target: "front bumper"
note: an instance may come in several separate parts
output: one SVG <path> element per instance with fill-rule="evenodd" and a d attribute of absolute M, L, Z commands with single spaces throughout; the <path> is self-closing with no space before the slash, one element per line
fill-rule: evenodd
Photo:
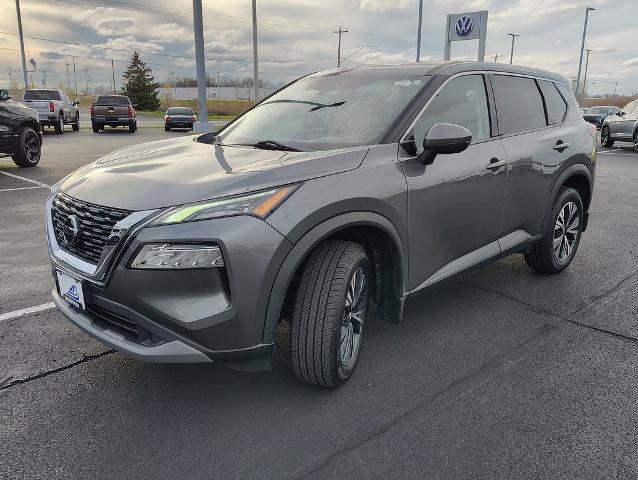
<path fill-rule="evenodd" d="M 291 247 L 287 239 L 264 221 L 250 216 L 238 216 L 190 223 L 132 229 L 133 238 L 110 257 L 111 266 L 101 270 L 105 275 L 103 279 L 94 279 L 67 263 L 69 253 L 49 248 L 54 268 L 82 280 L 87 310 L 83 311 L 67 303 L 55 290 L 52 297 L 59 309 L 77 326 L 113 348 L 144 360 L 159 362 L 198 362 L 219 361 L 240 369 L 257 370 L 269 368 L 274 339 L 264 338 L 265 313 L 276 273 Z M 135 270 L 127 267 L 143 243 L 212 243 L 220 245 L 226 266 L 222 268 L 191 270 Z"/>

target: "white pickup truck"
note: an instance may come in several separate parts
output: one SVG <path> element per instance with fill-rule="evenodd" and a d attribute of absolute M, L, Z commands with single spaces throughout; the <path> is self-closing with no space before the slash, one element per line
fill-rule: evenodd
<path fill-rule="evenodd" d="M 71 101 L 65 92 L 61 90 L 37 89 L 29 89 L 24 92 L 22 103 L 29 107 L 34 109 L 38 114 L 42 127 L 47 126 L 53 126 L 56 133 L 61 134 L 65 132 L 65 125 L 71 124 L 74 131 L 78 131 L 80 124 L 80 116 L 78 107 L 79 101 Z"/>

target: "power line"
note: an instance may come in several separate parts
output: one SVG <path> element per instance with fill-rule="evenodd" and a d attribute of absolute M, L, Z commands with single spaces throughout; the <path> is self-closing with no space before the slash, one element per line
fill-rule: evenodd
<path fill-rule="evenodd" d="M 100 50 L 106 50 L 132 54 L 136 51 L 143 54 L 190 60 L 194 60 L 195 57 L 170 54 L 157 53 L 135 49 L 131 50 L 100 46 L 96 45 L 72 42 L 25 35 L 24 37 L 37 40 L 55 43 L 92 48 Z M 332 58 L 315 58 L 311 59 L 267 60 L 260 60 L 260 62 L 267 63 L 295 63 L 304 62 L 327 61 L 332 61 Z M 245 62 L 250 64 L 251 60 L 236 58 L 208 58 L 205 60 L 212 61 Z M 16 33 L 0 31 L 0 34 L 14 36 L 18 35 Z M 75 56 L 80 57 L 80 55 L 76 55 Z M 71 56 L 70 54 L 66 56 Z"/>

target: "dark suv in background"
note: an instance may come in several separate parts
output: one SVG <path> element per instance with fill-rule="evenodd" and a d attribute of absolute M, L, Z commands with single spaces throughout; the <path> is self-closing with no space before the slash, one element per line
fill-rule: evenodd
<path fill-rule="evenodd" d="M 633 142 L 635 150 L 638 150 L 638 100 L 634 100 L 621 109 L 617 114 L 608 117 L 604 120 L 601 131 L 601 142 L 604 147 L 612 147 L 615 141 L 629 142 Z"/>
<path fill-rule="evenodd" d="M 39 163 L 41 155 L 42 131 L 37 112 L 33 109 L 12 100 L 8 90 L 0 89 L 0 155 L 10 155 L 17 166 L 22 167 L 33 167 Z"/>
<path fill-rule="evenodd" d="M 313 73 L 278 91 L 226 126 L 219 134 L 165 140 L 120 150 L 76 171 L 53 188 L 46 207 L 48 239 L 55 281 L 54 303 L 75 325 L 109 345 L 144 360 L 164 362 L 222 362 L 239 369 L 268 369 L 280 319 L 290 321 L 290 352 L 294 372 L 303 381 L 332 388 L 351 377 L 359 357 L 372 299 L 378 319 L 401 322 L 404 301 L 468 269 L 513 253 L 522 253 L 527 264 L 539 272 L 555 274 L 570 265 L 587 224 L 595 173 L 595 128 L 585 122 L 565 78 L 542 70 L 475 62 L 350 68 Z"/>

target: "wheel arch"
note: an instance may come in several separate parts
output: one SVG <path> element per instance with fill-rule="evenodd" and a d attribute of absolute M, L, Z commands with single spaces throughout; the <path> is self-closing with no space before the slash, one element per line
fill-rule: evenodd
<path fill-rule="evenodd" d="M 39 135 L 41 131 L 41 126 L 39 122 L 37 120 L 30 118 L 28 118 L 21 122 L 18 128 L 18 131 L 24 127 L 27 126 L 34 129 Z"/>
<path fill-rule="evenodd" d="M 583 231 L 587 229 L 589 207 L 591 203 L 593 188 L 592 174 L 589 168 L 584 164 L 580 163 L 576 163 L 569 166 L 562 171 L 555 181 L 545 209 L 542 233 L 545 234 L 549 225 L 550 216 L 551 210 L 561 188 L 567 186 L 575 189 L 579 194 L 583 203 L 584 217 Z"/>
<path fill-rule="evenodd" d="M 393 224 L 385 217 L 373 212 L 349 212 L 330 218 L 308 230 L 295 244 L 282 263 L 273 283 L 267 305 L 263 336 L 263 342 L 273 343 L 279 321 L 294 294 L 296 282 L 307 257 L 320 242 L 330 238 L 345 239 L 362 244 L 366 250 L 373 268 L 375 290 L 373 297 L 378 305 L 377 314 L 387 320 L 397 323 L 401 321 L 405 294 L 405 277 L 406 273 L 405 259 L 400 236 Z"/>

